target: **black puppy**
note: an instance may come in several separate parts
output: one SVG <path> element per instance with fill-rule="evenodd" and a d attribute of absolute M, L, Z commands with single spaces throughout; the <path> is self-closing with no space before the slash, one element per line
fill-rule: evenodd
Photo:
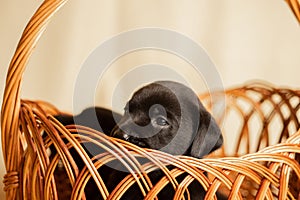
<path fill-rule="evenodd" d="M 135 92 L 130 100 L 126 105 L 124 115 L 122 116 L 102 108 L 90 108 L 84 111 L 79 115 L 74 117 L 68 116 L 56 116 L 65 125 L 74 123 L 91 127 L 110 135 L 128 141 L 141 147 L 156 149 L 164 151 L 174 155 L 186 155 L 201 158 L 218 148 L 222 145 L 223 139 L 221 132 L 213 118 L 200 102 L 197 96 L 191 89 L 180 83 L 169 81 L 159 81 L 148 85 Z M 127 175 L 127 173 L 111 169 L 109 176 L 105 178 L 109 189 L 113 189 L 115 185 Z M 201 199 L 205 194 L 201 186 L 194 181 L 189 187 L 190 193 L 192 199 Z M 133 186 L 129 192 L 126 192 L 123 199 L 141 199 L 143 198 L 138 188 Z M 171 186 L 163 190 L 159 195 L 160 199 L 172 198 L 173 190 Z M 161 171 L 154 171 L 150 176 L 154 183 L 160 179 L 163 175 Z M 95 199 L 97 195 L 94 194 L 89 197 Z M 90 184 L 92 188 L 94 184 Z M 108 168 L 105 168 L 106 173 Z"/>
<path fill-rule="evenodd" d="M 220 129 L 211 115 L 204 107 L 195 93 L 191 89 L 184 85 L 176 82 L 168 81 L 159 81 L 148 85 L 135 92 L 125 108 L 125 112 L 120 121 L 111 134 L 111 136 L 123 139 L 139 146 L 148 148 L 161 150 L 174 155 L 187 155 L 200 158 L 219 148 L 223 142 L 223 138 Z"/>
<path fill-rule="evenodd" d="M 55 116 L 56 119 L 60 121 L 63 125 L 69 125 L 74 124 L 81 125 L 97 130 L 106 134 L 106 135 L 110 135 L 113 129 L 123 116 L 118 113 L 114 112 L 108 109 L 100 107 L 90 107 L 81 112 L 80 114 L 75 116 L 71 115 L 67 115 L 67 114 Z"/>
<path fill-rule="evenodd" d="M 126 104 L 124 114 L 117 126 L 112 131 L 111 136 L 125 140 L 142 147 L 160 150 L 175 155 L 186 155 L 201 158 L 206 155 L 219 148 L 223 142 L 223 138 L 220 130 L 214 119 L 204 107 L 195 93 L 191 89 L 184 85 L 176 82 L 168 81 L 158 81 L 143 87 L 134 93 L 130 101 Z M 205 192 L 200 184 L 195 181 L 188 186 L 191 199 L 204 199 Z M 137 186 L 135 186 L 125 193 L 122 199 L 142 199 L 143 197 Z M 159 199 L 173 199 L 174 191 L 171 185 L 167 185 L 158 195 Z M 109 186 L 122 180 L 126 173 L 114 171 L 110 176 L 108 184 Z M 159 170 L 148 174 L 154 184 L 165 175 Z M 179 182 L 183 179 L 185 175 L 177 178 Z M 223 199 L 222 195 L 218 195 L 218 199 Z M 172 165 L 167 168 L 172 169 Z"/>

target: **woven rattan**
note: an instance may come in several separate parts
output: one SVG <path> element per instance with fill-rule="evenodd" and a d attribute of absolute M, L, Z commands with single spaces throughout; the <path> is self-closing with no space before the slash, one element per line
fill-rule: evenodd
<path fill-rule="evenodd" d="M 299 0 L 285 0 L 288 4 L 292 10 L 294 14 L 298 21 L 299 23 L 300 21 L 300 4 Z"/>
<path fill-rule="evenodd" d="M 194 180 L 198 181 L 207 192 L 206 199 L 215 199 L 217 190 L 221 191 L 231 199 L 300 199 L 299 192 L 300 169 L 298 156 L 300 152 L 299 110 L 300 102 L 300 91 L 275 87 L 268 84 L 249 84 L 219 93 L 208 94 L 199 96 L 208 107 L 224 102 L 210 96 L 222 96 L 226 99 L 224 115 L 219 119 L 225 139 L 225 146 L 211 157 L 200 159 L 184 156 L 174 156 L 155 150 L 140 148 L 129 143 L 112 138 L 89 128 L 71 125 L 64 127 L 52 116 L 61 112 L 50 104 L 45 102 L 24 100 L 20 99 L 20 87 L 22 80 L 22 76 L 28 60 L 34 48 L 52 16 L 66 1 L 62 0 L 47 0 L 42 4 L 26 27 L 13 57 L 8 71 L 1 115 L 2 144 L 6 173 L 4 180 L 6 195 L 6 199 L 85 199 L 84 190 L 88 179 L 94 179 L 103 198 L 110 199 L 119 199 L 133 183 L 137 183 L 146 199 L 153 199 L 168 183 L 172 183 L 175 193 L 174 199 L 184 199 L 183 194 L 188 193 L 187 186 Z M 131 173 L 110 194 L 97 169 L 112 160 L 119 160 Z M 89 141 L 106 151 L 92 158 L 85 152 L 81 144 Z M 146 174 L 160 168 L 165 174 L 158 183 L 153 184 Z M 72 147 L 78 152 L 86 167 L 79 169 L 69 150 Z M 49 156 L 48 150 L 51 145 L 55 147 L 57 154 Z M 180 182 L 175 178 L 184 173 L 186 177 Z M 139 157 L 145 158 L 149 162 L 143 163 L 139 162 Z M 227 128 L 226 123 L 237 129 Z M 171 171 L 166 165 L 174 166 Z M 228 146 L 229 141 L 233 144 Z"/>

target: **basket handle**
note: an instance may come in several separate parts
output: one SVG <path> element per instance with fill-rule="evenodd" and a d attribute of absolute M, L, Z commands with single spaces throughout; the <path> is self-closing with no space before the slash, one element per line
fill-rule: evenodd
<path fill-rule="evenodd" d="M 22 77 L 26 66 L 31 55 L 39 39 L 45 30 L 52 17 L 68 0 L 45 0 L 37 10 L 27 25 L 18 44 L 14 55 L 9 66 L 4 93 L 1 114 L 2 150 L 7 174 L 5 175 L 4 180 L 5 185 L 4 190 L 6 190 L 6 199 L 17 199 L 17 190 L 19 186 L 19 178 L 18 176 L 20 168 L 22 152 L 18 133 L 19 129 L 20 96 L 20 89 Z"/>
<path fill-rule="evenodd" d="M 300 24 L 300 4 L 298 0 L 285 0 L 291 9 L 298 21 Z"/>

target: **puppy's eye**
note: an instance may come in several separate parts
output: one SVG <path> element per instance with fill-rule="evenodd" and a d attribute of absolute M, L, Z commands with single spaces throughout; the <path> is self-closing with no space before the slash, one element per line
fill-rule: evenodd
<path fill-rule="evenodd" d="M 158 117 L 155 119 L 155 123 L 160 126 L 165 126 L 169 125 L 168 121 L 164 118 L 162 117 Z"/>

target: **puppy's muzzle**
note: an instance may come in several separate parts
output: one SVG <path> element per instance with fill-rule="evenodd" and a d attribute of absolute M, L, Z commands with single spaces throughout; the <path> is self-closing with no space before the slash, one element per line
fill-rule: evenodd
<path fill-rule="evenodd" d="M 111 136 L 116 138 L 121 139 L 125 141 L 127 141 L 138 146 L 145 148 L 149 148 L 149 146 L 144 140 L 143 142 L 143 138 L 141 138 L 133 136 L 129 133 L 127 133 L 121 129 L 117 126 L 112 130 Z"/>

